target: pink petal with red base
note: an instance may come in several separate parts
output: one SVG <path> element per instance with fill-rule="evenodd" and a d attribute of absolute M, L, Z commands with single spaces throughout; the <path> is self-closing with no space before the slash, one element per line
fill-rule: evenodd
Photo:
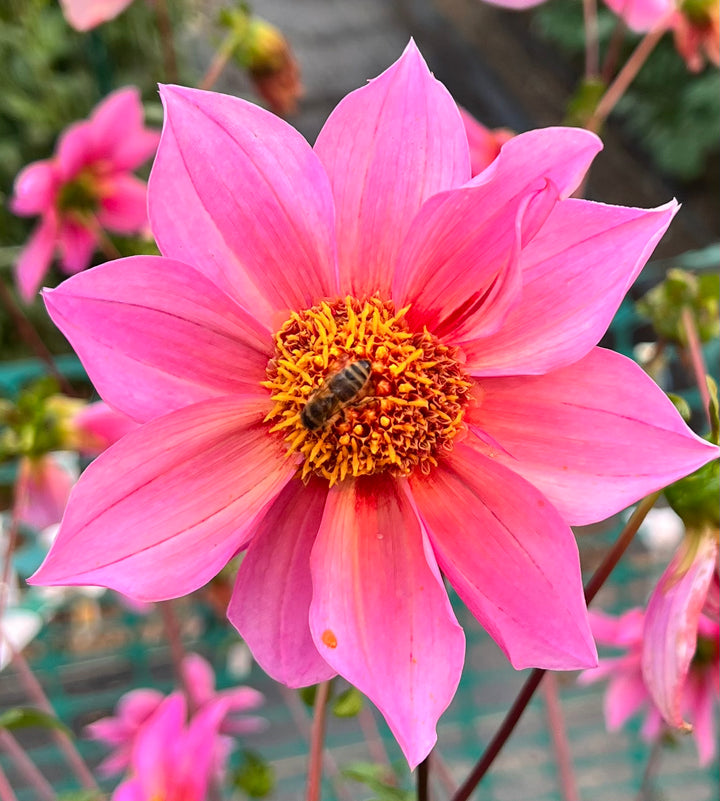
<path fill-rule="evenodd" d="M 305 686 L 329 679 L 337 672 L 321 658 L 311 636 L 308 619 L 313 590 L 310 569 L 310 555 L 323 515 L 327 493 L 327 484 L 312 478 L 306 487 L 300 480 L 288 483 L 258 526 L 240 567 L 234 591 L 228 610 L 228 618 L 248 644 L 257 662 L 273 678 L 291 687 Z"/>
<path fill-rule="evenodd" d="M 535 233 L 550 212 L 557 199 L 555 187 L 544 182 L 541 186 L 513 198 L 503 207 L 495 206 L 493 183 L 477 187 L 470 186 L 436 195 L 425 204 L 413 222 L 401 249 L 393 285 L 393 297 L 398 307 L 412 304 L 407 317 L 409 324 L 420 331 L 424 325 L 437 336 L 449 341 L 491 334 L 501 327 L 508 312 L 520 299 L 522 280 L 518 264 L 522 242 Z"/>
<path fill-rule="evenodd" d="M 596 348 L 580 361 L 542 376 L 526 376 L 479 379 L 476 404 L 468 409 L 466 419 L 470 426 L 488 434 L 500 446 L 492 452 L 493 460 L 510 468 L 538 487 L 571 524 L 591 523 L 607 517 L 649 493 L 663 487 L 717 457 L 718 449 L 695 435 L 684 422 L 669 399 L 635 363 L 617 353 Z"/>
<path fill-rule="evenodd" d="M 99 190 L 101 195 L 100 206 L 97 213 L 97 220 L 101 227 L 122 234 L 139 234 L 148 226 L 147 203 L 147 186 L 145 182 L 129 174 L 118 174 L 102 181 Z"/>
<path fill-rule="evenodd" d="M 162 137 L 150 180 L 149 203 L 151 225 L 161 251 L 167 256 L 193 265 L 247 306 L 262 322 L 271 327 L 277 312 L 310 307 L 321 298 L 337 294 L 334 235 L 334 212 L 329 183 L 320 161 L 300 134 L 276 116 L 238 98 L 167 85 L 160 92 L 167 112 Z"/>
<path fill-rule="evenodd" d="M 691 556 L 692 560 L 688 568 L 688 540 L 683 543 L 658 583 L 648 603 L 645 622 L 642 657 L 642 670 L 644 679 L 653 700 L 667 723 L 674 727 L 689 728 L 683 719 L 682 694 L 696 647 L 701 612 L 716 566 L 718 555 L 718 542 L 713 536 L 706 536 L 693 545 L 698 549 Z"/>
<path fill-rule="evenodd" d="M 111 587 L 137 600 L 162 600 L 186 594 L 204 585 L 246 544 L 260 516 L 296 470 L 260 422 L 266 409 L 253 397 L 216 398 L 190 406 L 142 426 L 99 456 L 86 470 L 75 487 L 59 533 L 51 551 L 30 582 L 51 585 L 95 584 Z"/>
<path fill-rule="evenodd" d="M 345 482 L 330 489 L 325 512 L 311 558 L 314 593 L 310 610 L 310 626 L 314 641 L 324 659 L 377 705 L 395 735 L 412 768 L 428 755 L 436 740 L 435 726 L 457 689 L 464 657 L 464 635 L 454 616 L 424 532 L 400 483 L 382 475 Z"/>
<path fill-rule="evenodd" d="M 456 591 L 517 668 L 575 669 L 598 664 L 584 600 L 577 547 L 572 532 L 541 493 L 519 476 L 465 444 L 457 444 L 451 456 L 441 462 L 429 476 L 413 475 L 408 481 L 440 567 Z"/>
<path fill-rule="evenodd" d="M 466 369 L 475 376 L 529 374 L 541 374 L 573 362 L 585 355 L 602 337 L 630 286 L 644 265 L 678 209 L 675 201 L 654 210 L 648 210 L 610 206 L 575 200 L 568 200 L 556 205 L 542 229 L 523 250 L 520 259 L 523 286 L 522 299 L 507 317 L 501 330 L 481 340 L 466 342 L 462 346 L 467 358 Z"/>
<path fill-rule="evenodd" d="M 45 160 L 32 163 L 23 169 L 15 180 L 13 197 L 10 204 L 10 208 L 14 214 L 22 216 L 30 216 L 40 214 L 49 210 L 53 206 L 58 185 L 58 176 L 54 163 L 49 160 Z"/>
<path fill-rule="evenodd" d="M 196 270 L 184 264 L 159 257 L 139 256 L 108 263 L 71 279 L 44 296 L 51 317 L 75 348 L 97 389 L 112 406 L 140 422 L 211 397 L 235 394 L 251 394 L 270 403 L 267 393 L 260 386 L 271 351 L 272 337 L 246 312 Z"/>
<path fill-rule="evenodd" d="M 22 251 L 15 266 L 15 277 L 21 298 L 28 304 L 33 301 L 45 274 L 50 267 L 53 258 L 58 232 L 58 223 L 54 213 L 43 217 L 34 230 Z"/>
<path fill-rule="evenodd" d="M 330 177 L 337 213 L 337 233 L 341 286 L 356 295 L 378 292 L 387 296 L 400 247 L 413 219 L 425 201 L 435 193 L 461 185 L 470 178 L 469 152 L 463 125 L 456 105 L 444 86 L 433 78 L 412 40 L 400 59 L 378 77 L 343 99 L 329 117 L 318 137 L 315 148 Z"/>

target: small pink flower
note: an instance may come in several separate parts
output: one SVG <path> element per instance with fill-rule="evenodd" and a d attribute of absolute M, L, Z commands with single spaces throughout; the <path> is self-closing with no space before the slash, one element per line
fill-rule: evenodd
<path fill-rule="evenodd" d="M 79 31 L 87 31 L 118 16 L 133 0 L 60 0 L 61 7 L 67 21 L 72 27 Z"/>
<path fill-rule="evenodd" d="M 508 129 L 502 128 L 491 130 L 486 127 L 460 106 L 460 113 L 464 124 L 470 150 L 471 172 L 474 177 L 482 172 L 498 156 L 503 145 L 516 134 Z"/>
<path fill-rule="evenodd" d="M 629 29 L 637 33 L 644 33 L 650 31 L 665 20 L 669 20 L 677 6 L 676 0 L 605 0 L 608 7 L 625 22 Z"/>
<path fill-rule="evenodd" d="M 61 135 L 53 159 L 31 163 L 17 176 L 11 206 L 14 213 L 21 216 L 40 215 L 41 219 L 22 252 L 16 265 L 16 279 L 21 296 L 27 303 L 32 300 L 57 250 L 62 271 L 72 274 L 87 268 L 103 230 L 129 235 L 143 232 L 147 228 L 146 184 L 131 173 L 155 152 L 159 134 L 143 126 L 143 113 L 138 90 L 129 87 L 117 91 L 107 97 L 97 106 L 88 120 L 73 124 Z"/>
<path fill-rule="evenodd" d="M 609 731 L 617 730 L 638 711 L 645 709 L 646 715 L 642 730 L 643 738 L 650 740 L 657 738 L 662 732 L 663 711 L 653 702 L 653 697 L 643 676 L 643 650 L 660 647 L 653 657 L 662 662 L 664 653 L 673 648 L 672 639 L 660 644 L 656 638 L 647 635 L 647 618 L 641 609 L 632 609 L 618 618 L 590 610 L 590 621 L 597 644 L 627 650 L 626 655 L 601 659 L 597 667 L 583 672 L 578 681 L 586 685 L 604 679 L 610 680 L 604 701 L 605 720 Z M 708 618 L 700 617 L 695 630 L 695 638 L 690 649 L 691 661 L 681 683 L 672 683 L 673 706 L 686 715 L 693 725 L 684 724 L 678 727 L 693 731 L 701 764 L 707 764 L 715 753 L 714 711 L 719 695 L 718 688 L 719 672 L 718 665 L 720 626 Z M 679 725 L 667 720 L 672 725 Z"/>
<path fill-rule="evenodd" d="M 454 695 L 464 662 L 464 636 L 449 603 L 442 573 L 516 666 L 568 669 L 596 664 L 572 525 L 597 521 L 716 457 L 717 449 L 688 430 L 671 403 L 634 362 L 595 346 L 678 208 L 674 202 L 650 211 L 569 199 L 601 144 L 596 136 L 580 129 L 552 128 L 515 136 L 482 174 L 471 180 L 468 140 L 456 104 L 411 43 L 397 63 L 339 103 L 313 147 L 281 119 L 237 98 L 178 87 L 162 88 L 167 120 L 148 189 L 151 224 L 163 256 L 129 258 L 82 273 L 46 295 L 49 312 L 77 351 L 102 397 L 144 425 L 97 459 L 80 478 L 52 553 L 32 580 L 40 584 L 97 583 L 149 601 L 173 597 L 199 589 L 245 548 L 228 615 L 268 674 L 294 687 L 342 674 L 380 707 L 412 766 L 424 759 L 436 740 L 436 722 Z"/>
<path fill-rule="evenodd" d="M 214 673 L 210 664 L 198 654 L 191 653 L 184 658 L 181 667 L 186 684 L 193 695 L 192 706 L 199 713 L 217 715 L 217 734 L 237 736 L 262 730 L 266 725 L 265 719 L 244 714 L 262 705 L 264 701 L 262 694 L 252 688 L 243 686 L 216 692 Z M 114 716 L 101 719 L 87 726 L 84 733 L 91 739 L 98 740 L 111 748 L 112 752 L 99 766 L 100 773 L 107 776 L 122 772 L 128 767 L 135 745 L 149 721 L 166 699 L 159 691 L 148 689 L 138 689 L 126 693 L 117 704 Z"/>
<path fill-rule="evenodd" d="M 224 710 L 215 705 L 200 710 L 186 723 L 187 710 L 184 696 L 180 693 L 174 693 L 163 700 L 142 726 L 133 744 L 129 761 L 129 778 L 118 786 L 112 796 L 113 801 L 206 801 L 209 784 L 220 762 L 223 768 L 227 753 L 224 741 L 218 733 Z"/>

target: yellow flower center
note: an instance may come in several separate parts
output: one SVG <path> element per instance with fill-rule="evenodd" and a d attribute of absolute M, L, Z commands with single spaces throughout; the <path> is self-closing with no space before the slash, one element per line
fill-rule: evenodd
<path fill-rule="evenodd" d="M 453 439 L 463 427 L 463 416 L 472 382 L 461 370 L 455 349 L 442 344 L 429 331 L 411 331 L 404 319 L 409 307 L 396 312 L 393 304 L 374 296 L 361 300 L 351 297 L 324 302 L 300 312 L 294 312 L 275 335 L 275 352 L 267 367 L 267 386 L 276 405 L 265 419 L 284 439 L 289 455 L 298 452 L 303 458 L 301 474 L 304 480 L 314 473 L 327 479 L 331 485 L 350 476 L 356 477 L 388 470 L 397 475 L 407 475 L 417 468 L 427 474 L 438 458 L 452 449 Z"/>

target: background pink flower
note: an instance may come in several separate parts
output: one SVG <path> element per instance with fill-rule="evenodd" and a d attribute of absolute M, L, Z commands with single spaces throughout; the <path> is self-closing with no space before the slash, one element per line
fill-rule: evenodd
<path fill-rule="evenodd" d="M 515 135 L 511 130 L 502 128 L 492 130 L 483 125 L 464 109 L 460 107 L 460 112 L 468 140 L 472 175 L 476 176 L 486 168 L 498 156 L 502 146 Z"/>
<path fill-rule="evenodd" d="M 79 31 L 86 31 L 114 18 L 130 5 L 133 0 L 60 0 L 60 4 L 66 19 L 71 26 Z"/>
<path fill-rule="evenodd" d="M 77 486 L 54 548 L 32 581 L 50 584 L 99 583 L 146 601 L 174 597 L 199 588 L 246 548 L 228 614 L 266 672 L 291 686 L 308 685 L 341 673 L 379 706 L 412 766 L 433 748 L 437 720 L 454 695 L 463 665 L 465 642 L 444 588 L 441 572 L 515 665 L 566 669 L 596 664 L 584 600 L 578 556 L 570 524 L 599 520 L 715 457 L 718 450 L 690 432 L 664 394 L 630 360 L 595 346 L 677 209 L 675 202 L 650 211 L 569 199 L 601 144 L 595 136 L 579 129 L 553 128 L 515 136 L 482 174 L 471 180 L 468 140 L 456 105 L 411 43 L 399 60 L 378 78 L 346 97 L 332 113 L 313 148 L 283 120 L 237 98 L 178 87 L 163 87 L 166 121 L 148 192 L 151 224 L 163 256 L 127 258 L 78 275 L 47 295 L 48 311 L 75 348 L 102 397 L 143 424 L 92 463 Z M 301 422 L 309 399 L 339 367 L 355 360 L 368 362 L 367 392 L 312 431 Z"/>
<path fill-rule="evenodd" d="M 17 176 L 11 206 L 13 213 L 22 216 L 40 215 L 40 220 L 19 258 L 15 270 L 19 291 L 25 302 L 32 300 L 57 250 L 61 269 L 69 275 L 87 268 L 104 230 L 126 235 L 141 233 L 147 227 L 146 184 L 131 173 L 156 151 L 159 134 L 143 126 L 143 112 L 138 89 L 127 87 L 111 94 L 97 106 L 88 120 L 71 125 L 60 137 L 53 159 L 31 163 Z"/>

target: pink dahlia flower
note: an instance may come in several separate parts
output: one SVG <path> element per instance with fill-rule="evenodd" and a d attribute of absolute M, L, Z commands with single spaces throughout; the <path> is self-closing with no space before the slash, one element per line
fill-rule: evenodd
<path fill-rule="evenodd" d="M 252 688 L 243 686 L 216 692 L 214 671 L 209 663 L 200 655 L 191 653 L 184 658 L 181 667 L 186 685 L 193 694 L 192 707 L 199 713 L 207 714 L 219 708 L 220 712 L 215 718 L 217 736 L 222 734 L 236 736 L 258 731 L 266 727 L 265 719 L 244 714 L 263 705 L 264 696 Z M 116 707 L 114 716 L 103 718 L 85 727 L 85 736 L 103 743 L 112 749 L 112 753 L 100 764 L 99 769 L 103 775 L 108 776 L 123 772 L 129 767 L 135 745 L 149 722 L 167 698 L 159 691 L 151 689 L 136 689 L 123 695 Z M 223 746 L 222 753 L 229 750 Z"/>
<path fill-rule="evenodd" d="M 499 154 L 502 146 L 514 136 L 514 132 L 508 129 L 500 128 L 492 130 L 483 125 L 468 112 L 460 107 L 460 112 L 468 140 L 472 175 L 476 176 L 492 163 Z"/>
<path fill-rule="evenodd" d="M 147 227 L 146 184 L 131 173 L 154 153 L 158 142 L 158 133 L 143 126 L 143 112 L 138 90 L 128 86 L 108 96 L 97 106 L 88 120 L 73 124 L 61 135 L 53 158 L 32 163 L 17 176 L 11 206 L 13 213 L 22 216 L 40 215 L 41 219 L 22 252 L 16 265 L 16 280 L 21 295 L 26 302 L 31 301 L 52 261 L 55 251 L 59 253 L 61 269 L 70 275 L 88 267 L 95 249 L 105 230 L 127 235 L 142 233 Z"/>
<path fill-rule="evenodd" d="M 123 10 L 129 6 L 132 0 L 59 0 L 64 15 L 68 23 L 75 29 L 79 31 L 87 31 L 118 16 Z"/>
<path fill-rule="evenodd" d="M 648 636 L 649 609 L 647 618 L 641 609 L 633 609 L 617 618 L 594 611 L 590 612 L 592 630 L 598 644 L 628 650 L 625 655 L 601 659 L 597 668 L 584 671 L 579 678 L 579 682 L 586 685 L 607 678 L 609 683 L 604 702 L 605 721 L 609 731 L 617 730 L 638 711 L 645 709 L 646 715 L 641 732 L 645 739 L 653 740 L 662 734 L 664 712 L 653 702 L 653 696 L 643 676 L 643 652 L 648 646 L 658 648 L 653 657 L 663 664 L 668 652 L 676 647 L 669 632 L 667 641 L 660 645 L 652 633 Z M 688 669 L 680 682 L 674 682 L 666 687 L 672 696 L 672 705 L 692 722 L 678 727 L 693 732 L 701 764 L 708 764 L 715 752 L 715 710 L 719 694 L 719 679 L 720 627 L 716 621 L 700 615 L 696 625 L 692 644 L 683 640 L 678 650 L 684 654 L 689 647 Z"/>
<path fill-rule="evenodd" d="M 332 113 L 313 148 L 284 121 L 241 99 L 172 86 L 161 89 L 167 118 L 149 186 L 149 213 L 162 257 L 133 256 L 74 277 L 46 296 L 49 312 L 78 352 L 101 395 L 144 425 L 97 458 L 77 483 L 56 544 L 33 580 L 41 584 L 97 583 L 141 599 L 165 599 L 193 591 L 211 579 L 238 552 L 246 549 L 229 609 L 229 617 L 269 675 L 294 687 L 342 674 L 380 707 L 412 766 L 422 760 L 436 740 L 435 725 L 457 688 L 464 659 L 464 637 L 448 600 L 443 574 L 515 665 L 568 669 L 596 664 L 584 600 L 577 549 L 569 524 L 599 520 L 715 457 L 718 450 L 689 431 L 668 399 L 633 362 L 596 346 L 624 295 L 677 211 L 675 202 L 651 211 L 568 199 L 601 146 L 596 136 L 580 129 L 550 128 L 513 137 L 486 171 L 472 180 L 467 137 L 456 104 L 411 43 L 398 61 L 379 77 L 346 97 Z"/>
<path fill-rule="evenodd" d="M 218 733 L 223 714 L 221 707 L 213 706 L 200 710 L 186 723 L 187 712 L 185 697 L 180 693 L 174 693 L 163 700 L 142 726 L 132 746 L 129 761 L 130 776 L 117 787 L 112 796 L 112 801 L 146 801 L 157 799 L 164 801 L 206 801 L 209 784 L 217 769 L 219 759 L 224 764 L 227 753 L 223 739 Z"/>

